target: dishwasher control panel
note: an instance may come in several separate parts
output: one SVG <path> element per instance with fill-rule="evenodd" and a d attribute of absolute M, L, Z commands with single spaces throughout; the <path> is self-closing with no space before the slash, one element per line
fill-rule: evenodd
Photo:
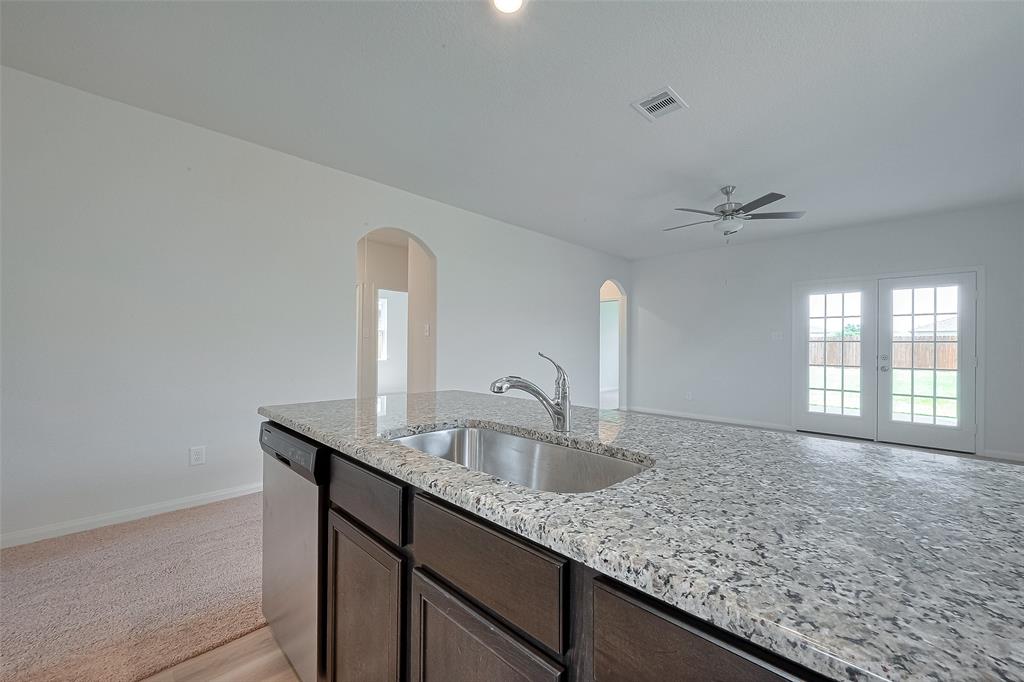
<path fill-rule="evenodd" d="M 321 483 L 321 472 L 326 469 L 330 454 L 330 449 L 271 422 L 263 422 L 260 431 L 260 442 L 263 450 L 300 475 L 315 483 Z"/>

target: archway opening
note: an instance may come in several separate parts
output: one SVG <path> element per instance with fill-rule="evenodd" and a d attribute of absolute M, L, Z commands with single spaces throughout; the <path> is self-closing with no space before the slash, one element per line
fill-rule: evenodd
<path fill-rule="evenodd" d="M 599 379 L 599 408 L 604 409 L 620 409 L 626 406 L 626 296 L 622 287 L 613 280 L 606 280 L 600 288 Z"/>
<path fill-rule="evenodd" d="M 436 257 L 422 241 L 405 230 L 389 227 L 375 229 L 361 238 L 357 244 L 357 395 L 361 398 L 377 396 L 379 404 L 383 404 L 388 395 L 432 391 L 436 389 Z"/>

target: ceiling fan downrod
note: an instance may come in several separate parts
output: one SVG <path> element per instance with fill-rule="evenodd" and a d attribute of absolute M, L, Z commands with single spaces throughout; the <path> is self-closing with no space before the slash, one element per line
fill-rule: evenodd
<path fill-rule="evenodd" d="M 721 188 L 720 191 L 726 198 L 726 202 L 715 207 L 714 211 L 723 215 L 730 215 L 736 212 L 742 205 L 738 202 L 734 202 L 732 199 L 732 195 L 736 189 L 736 186 L 730 185 Z"/>

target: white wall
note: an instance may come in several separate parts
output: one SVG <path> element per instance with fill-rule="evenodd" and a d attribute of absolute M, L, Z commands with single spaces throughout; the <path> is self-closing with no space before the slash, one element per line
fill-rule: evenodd
<path fill-rule="evenodd" d="M 1024 459 L 1024 413 L 1020 395 L 1024 381 L 1024 205 L 1016 204 L 937 215 L 727 247 L 633 262 L 631 300 L 631 406 L 636 409 L 695 415 L 785 428 L 791 425 L 790 406 L 793 284 L 797 281 L 898 273 L 969 266 L 984 266 L 981 360 L 979 376 L 984 375 L 984 422 L 979 427 L 987 454 Z M 747 229 L 771 229 L 756 225 Z"/>
<path fill-rule="evenodd" d="M 5 68 L 2 77 L 2 259 L 2 530 L 7 542 L 78 528 L 207 495 L 260 483 L 257 405 L 350 397 L 355 393 L 355 245 L 363 234 L 378 226 L 402 227 L 422 238 L 438 258 L 438 387 L 485 391 L 491 379 L 513 371 L 548 384 L 553 370 L 534 353 L 542 349 L 564 364 L 572 376 L 575 401 L 595 405 L 598 393 L 598 288 L 609 276 L 626 282 L 629 267 L 624 261 L 287 155 Z M 187 447 L 208 445 L 206 466 L 186 467 Z"/>
<path fill-rule="evenodd" d="M 409 294 L 405 292 L 378 290 L 378 298 L 386 299 L 387 334 L 386 339 L 387 351 L 385 360 L 378 360 L 377 367 L 378 394 L 406 392 L 407 381 L 408 343 Z"/>
<path fill-rule="evenodd" d="M 408 307 L 408 345 L 406 385 L 409 392 L 425 392 L 434 390 L 438 387 L 437 372 L 438 353 L 437 336 L 444 331 L 438 329 L 438 315 L 437 292 L 438 271 L 436 258 L 414 239 L 408 239 L 408 282 L 409 286 Z M 464 316 L 459 322 L 464 326 L 466 322 Z"/>

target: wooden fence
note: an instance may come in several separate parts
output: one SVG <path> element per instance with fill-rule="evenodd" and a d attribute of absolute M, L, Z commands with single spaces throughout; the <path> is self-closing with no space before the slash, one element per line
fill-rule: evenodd
<path fill-rule="evenodd" d="M 957 369 L 958 344 L 954 342 L 920 342 L 916 343 L 893 343 L 891 365 L 895 368 L 920 368 Z M 809 365 L 854 366 L 861 366 L 861 343 L 857 341 L 821 341 L 809 343 Z"/>

